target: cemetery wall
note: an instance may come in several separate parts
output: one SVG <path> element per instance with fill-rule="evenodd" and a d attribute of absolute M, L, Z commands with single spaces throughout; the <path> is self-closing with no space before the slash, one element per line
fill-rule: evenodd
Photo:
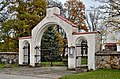
<path fill-rule="evenodd" d="M 4 63 L 13 64 L 18 63 L 18 52 L 0 52 L 0 63 Z"/>
<path fill-rule="evenodd" d="M 95 61 L 96 69 L 103 68 L 107 68 L 120 69 L 120 52 L 108 51 L 98 51 L 100 52 L 96 52 L 95 57 L 96 63 Z"/>

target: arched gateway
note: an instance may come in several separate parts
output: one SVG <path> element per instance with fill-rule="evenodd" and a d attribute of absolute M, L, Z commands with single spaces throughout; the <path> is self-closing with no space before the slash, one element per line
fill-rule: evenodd
<path fill-rule="evenodd" d="M 30 64 L 31 66 L 35 66 L 36 64 L 41 62 L 41 51 L 40 53 L 39 49 L 40 51 L 41 41 L 43 34 L 48 27 L 50 26 L 54 26 L 58 25 L 63 29 L 66 34 L 67 39 L 68 43 L 69 50 L 68 53 L 68 68 L 72 69 L 77 67 L 77 64 L 75 63 L 79 63 L 75 60 L 77 60 L 76 55 L 77 49 L 78 51 L 76 44 L 81 37 L 85 37 L 87 41 L 88 48 L 87 49 L 88 51 L 87 52 L 88 60 L 87 65 L 89 69 L 95 69 L 95 64 L 94 57 L 95 51 L 99 50 L 99 45 L 97 49 L 95 46 L 99 44 L 96 44 L 96 39 L 97 41 L 96 36 L 98 36 L 98 33 L 96 32 L 88 33 L 90 32 L 84 33 L 78 33 L 78 30 L 77 25 L 74 24 L 70 22 L 64 18 L 60 15 L 60 9 L 56 7 L 52 7 L 54 8 L 48 8 L 47 11 L 46 17 L 35 27 L 34 28 L 32 31 L 32 36 L 28 37 L 23 37 L 19 38 L 19 64 L 21 65 L 25 64 L 23 63 L 24 61 L 24 56 L 23 52 L 24 50 L 23 48 L 25 44 L 23 43 L 26 41 L 28 41 L 30 45 Z"/>

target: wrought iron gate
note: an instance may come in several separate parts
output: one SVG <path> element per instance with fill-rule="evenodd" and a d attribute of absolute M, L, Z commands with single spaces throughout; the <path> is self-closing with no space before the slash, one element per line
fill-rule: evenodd
<path fill-rule="evenodd" d="M 87 66 L 88 58 L 88 51 L 87 40 L 82 40 L 81 43 L 76 45 L 76 67 L 85 66 Z"/>
<path fill-rule="evenodd" d="M 35 49 L 36 50 L 35 55 L 35 65 L 38 65 L 41 61 L 41 50 L 39 46 L 36 46 Z"/>
<path fill-rule="evenodd" d="M 28 43 L 27 42 L 23 48 L 24 53 L 23 56 L 24 56 L 23 61 L 24 59 L 23 64 L 25 65 L 29 65 L 30 63 L 30 44 Z"/>

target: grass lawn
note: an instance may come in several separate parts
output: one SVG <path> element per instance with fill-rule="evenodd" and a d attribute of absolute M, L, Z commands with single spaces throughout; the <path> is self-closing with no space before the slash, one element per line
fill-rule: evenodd
<path fill-rule="evenodd" d="M 0 64 L 0 68 L 4 68 L 5 64 Z"/>
<path fill-rule="evenodd" d="M 66 65 L 62 62 L 52 62 L 52 65 L 55 66 L 64 66 Z M 51 62 L 41 62 L 40 64 L 43 66 L 51 66 Z"/>
<path fill-rule="evenodd" d="M 88 61 L 87 62 L 88 58 L 86 56 L 82 56 L 84 57 L 81 57 L 81 65 L 86 65 Z"/>
<path fill-rule="evenodd" d="M 99 69 L 95 71 L 93 71 L 82 73 L 70 75 L 59 78 L 60 79 L 120 79 L 120 70 L 108 69 Z"/>
<path fill-rule="evenodd" d="M 12 68 L 17 67 L 19 67 L 18 64 L 11 64 L 11 66 Z M 6 68 L 5 67 L 6 64 L 1 64 L 0 62 L 0 69 L 2 68 Z"/>

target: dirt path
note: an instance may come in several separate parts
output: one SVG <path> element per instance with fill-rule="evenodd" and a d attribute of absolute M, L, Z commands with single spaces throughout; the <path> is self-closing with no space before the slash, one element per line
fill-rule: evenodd
<path fill-rule="evenodd" d="M 66 70 L 66 67 L 34 67 L 36 68 L 28 67 L 20 67 L 18 68 L 10 68 L 0 69 L 0 79 L 30 79 L 28 78 L 35 79 L 39 79 L 37 78 L 42 79 L 56 79 L 62 76 L 72 74 L 74 73 L 74 71 L 70 71 Z"/>

